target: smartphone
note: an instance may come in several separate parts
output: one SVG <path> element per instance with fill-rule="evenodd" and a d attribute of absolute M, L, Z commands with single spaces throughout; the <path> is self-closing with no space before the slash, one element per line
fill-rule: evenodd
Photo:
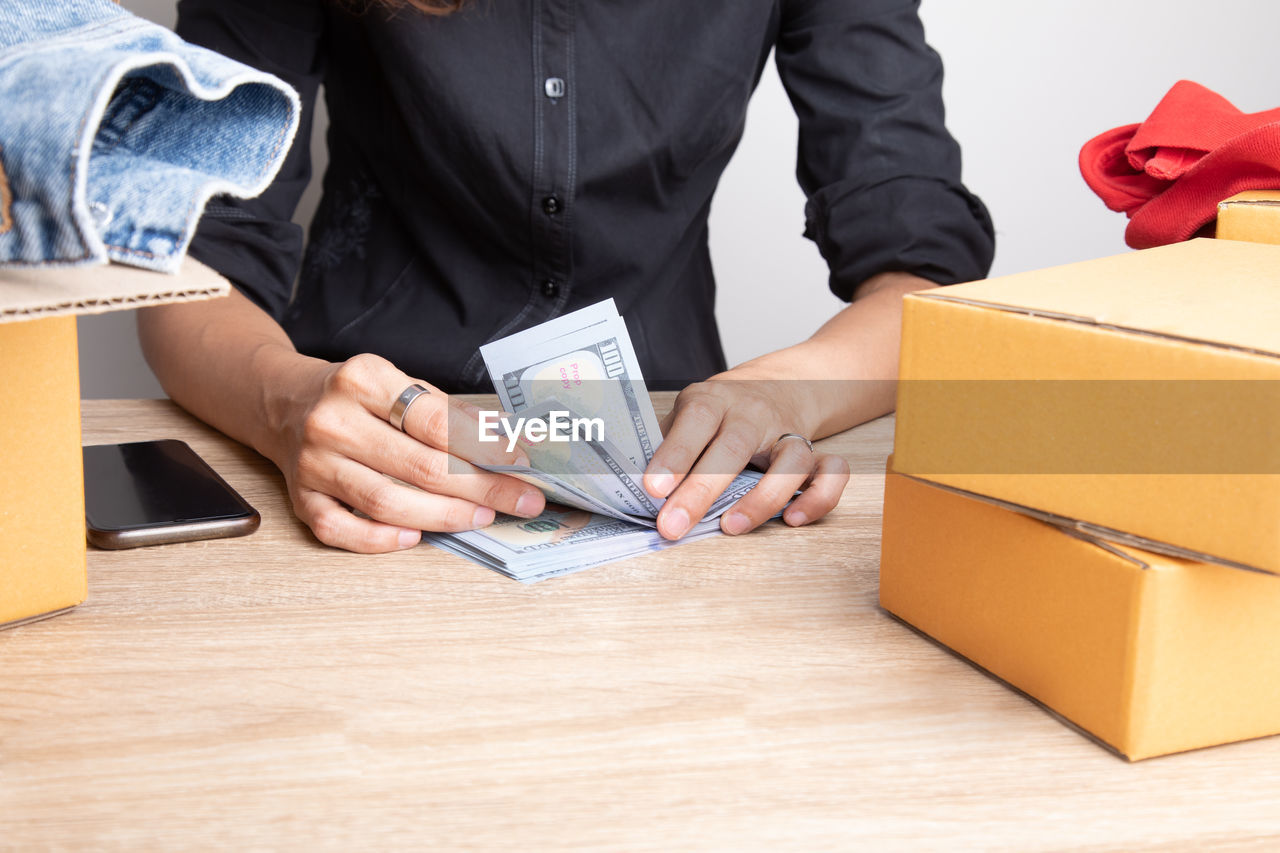
<path fill-rule="evenodd" d="M 257 529 L 261 521 L 258 513 L 183 441 L 170 439 L 118 444 L 83 446 L 87 537 L 90 543 L 104 549 L 119 549 L 204 539 L 247 535 Z"/>

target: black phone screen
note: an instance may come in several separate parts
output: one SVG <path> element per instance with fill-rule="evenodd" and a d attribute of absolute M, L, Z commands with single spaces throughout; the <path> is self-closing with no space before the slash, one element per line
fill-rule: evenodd
<path fill-rule="evenodd" d="M 184 442 L 168 439 L 132 443 L 89 446 L 83 448 L 85 479 L 86 519 L 90 528 L 105 531 L 130 530 L 194 522 L 244 518 L 255 515 L 255 511 Z"/>

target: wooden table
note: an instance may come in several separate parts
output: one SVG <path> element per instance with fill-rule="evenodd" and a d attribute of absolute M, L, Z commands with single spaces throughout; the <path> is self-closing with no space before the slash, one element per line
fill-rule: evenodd
<path fill-rule="evenodd" d="M 825 443 L 851 460 L 854 476 L 838 511 L 818 526 L 796 531 L 775 524 L 744 539 L 717 538 L 527 587 L 424 545 L 406 553 L 369 558 L 319 546 L 288 511 L 281 479 L 267 462 L 159 401 L 85 401 L 85 441 L 183 437 L 263 512 L 263 527 L 251 538 L 89 554 L 89 600 L 68 615 L 0 633 L 0 849 L 350 848 L 846 849 L 857 845 L 1037 849 L 1167 847 L 1275 848 L 1280 842 L 1280 737 L 1129 764 L 1063 725 L 1040 708 L 888 616 L 876 607 L 882 465 L 891 443 L 892 421 L 884 418 Z"/>

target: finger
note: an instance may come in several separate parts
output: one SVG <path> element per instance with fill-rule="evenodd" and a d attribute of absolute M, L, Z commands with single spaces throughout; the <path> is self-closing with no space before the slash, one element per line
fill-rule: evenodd
<path fill-rule="evenodd" d="M 375 423 L 367 435 L 358 440 L 347 439 L 339 448 L 342 453 L 374 470 L 383 472 L 426 491 L 467 500 L 510 515 L 533 517 L 541 513 L 544 506 L 543 494 L 535 487 L 511 476 L 484 471 L 443 451 L 423 443 L 392 428 L 385 429 Z"/>
<path fill-rule="evenodd" d="M 383 553 L 411 548 L 421 541 L 421 531 L 358 517 L 333 498 L 310 489 L 302 489 L 294 502 L 295 513 L 312 531 L 316 538 L 324 544 L 360 553 Z"/>
<path fill-rule="evenodd" d="M 528 455 L 517 443 L 509 442 L 493 419 L 489 429 L 482 429 L 480 408 L 468 402 L 454 399 L 434 388 L 429 388 L 427 393 L 415 398 L 403 418 L 403 433 L 422 443 L 447 452 L 454 457 L 481 465 L 529 465 Z"/>
<path fill-rule="evenodd" d="M 802 441 L 783 441 L 774 446 L 768 469 L 757 485 L 721 517 L 720 527 L 724 532 L 735 535 L 748 532 L 773 517 L 795 496 L 795 492 L 806 483 L 814 472 L 819 459 Z"/>
<path fill-rule="evenodd" d="M 654 497 L 664 498 L 670 495 L 682 481 L 685 472 L 691 471 L 702 452 L 715 437 L 721 426 L 725 410 L 724 403 L 709 395 L 701 394 L 684 403 L 678 398 L 663 440 L 647 467 L 644 476 L 644 487 Z"/>
<path fill-rule="evenodd" d="M 447 397 L 448 402 L 444 437 L 439 436 L 439 424 L 428 424 L 427 429 L 433 431 L 426 442 L 446 450 L 454 457 L 480 465 L 515 465 L 528 466 L 530 462 L 527 451 L 519 440 L 513 442 L 500 421 L 508 413 L 492 410 L 486 411 L 471 403 Z M 417 436 L 417 423 L 406 423 L 406 433 Z"/>
<path fill-rule="evenodd" d="M 849 463 L 842 457 L 829 454 L 820 454 L 811 481 L 798 498 L 784 511 L 783 520 L 790 526 L 802 526 L 822 517 L 836 507 L 843 493 L 850 476 Z"/>
<path fill-rule="evenodd" d="M 380 522 L 409 529 L 454 532 L 482 527 L 494 521 L 494 510 L 465 499 L 410 488 L 351 460 L 339 459 L 331 468 L 332 480 L 326 494 Z"/>
<path fill-rule="evenodd" d="M 397 430 L 388 423 L 372 417 L 366 409 L 336 406 L 308 417 L 304 426 L 306 450 L 299 456 L 298 465 L 301 484 L 329 494 L 336 494 L 335 468 L 344 458 L 355 461 L 367 469 L 389 475 L 426 491 L 463 499 L 512 515 L 534 517 L 542 511 L 545 499 L 536 488 L 512 477 L 483 471 Z"/>
<path fill-rule="evenodd" d="M 478 437 L 478 424 L 461 404 L 452 406 L 448 396 L 426 384 L 427 392 L 416 397 L 405 411 L 403 421 L 407 433 L 397 430 L 388 420 L 392 403 L 411 380 L 387 360 L 366 353 L 349 359 L 330 376 L 328 389 L 339 400 L 354 400 L 357 406 L 332 405 L 317 409 L 307 418 L 305 444 L 345 456 L 425 490 L 469 500 L 509 514 L 532 518 L 541 512 L 544 502 L 540 491 L 513 478 L 481 473 L 473 467 L 459 462 L 450 472 L 450 457 L 440 454 L 450 443 L 450 432 L 465 438 Z M 512 464 L 518 460 L 495 444 L 487 444 L 473 454 L 479 461 L 495 464 Z M 325 492 L 331 483 L 310 484 Z M 451 428 L 450 421 L 464 425 Z"/>
<path fill-rule="evenodd" d="M 455 455 L 483 464 L 500 465 L 527 464 L 527 456 L 522 451 L 506 452 L 504 442 L 481 442 L 478 417 L 479 409 L 471 404 L 453 400 L 446 394 L 429 383 L 411 378 L 385 359 L 371 354 L 361 354 L 353 357 L 339 367 L 329 379 L 329 390 L 356 401 L 375 421 L 396 432 L 390 421 L 391 409 L 402 392 L 415 383 L 427 390 L 413 399 L 403 413 L 402 432 L 430 446 L 449 451 L 456 445 Z"/>
<path fill-rule="evenodd" d="M 725 422 L 693 468 L 667 500 L 660 512 L 657 520 L 659 532 L 668 539 L 677 539 L 684 535 L 693 524 L 704 516 L 714 501 L 730 484 L 756 454 L 762 438 L 759 426 L 744 418 L 735 418 Z"/>

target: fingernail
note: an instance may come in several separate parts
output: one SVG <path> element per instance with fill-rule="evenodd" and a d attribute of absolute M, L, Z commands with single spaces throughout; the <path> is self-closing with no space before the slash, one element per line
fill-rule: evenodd
<path fill-rule="evenodd" d="M 529 467 L 530 465 L 530 460 L 527 454 L 522 450 L 517 452 L 513 463 L 518 466 Z"/>
<path fill-rule="evenodd" d="M 722 518 L 722 529 L 727 533 L 731 535 L 738 535 L 747 532 L 750 527 L 750 521 L 748 517 L 739 512 L 729 512 Z"/>
<path fill-rule="evenodd" d="M 538 514 L 543 503 L 540 493 L 535 491 L 526 491 L 519 498 L 516 505 L 516 514 L 525 517 L 532 517 Z"/>
<path fill-rule="evenodd" d="M 688 514 L 683 508 L 677 507 L 665 513 L 664 525 L 666 538 L 674 540 L 683 537 L 691 525 Z"/>
<path fill-rule="evenodd" d="M 788 525 L 797 527 L 806 524 L 809 520 L 806 514 L 799 510 L 791 510 L 784 514 L 784 519 Z"/>
<path fill-rule="evenodd" d="M 414 546 L 420 543 L 421 539 L 421 531 L 404 529 L 399 532 L 397 539 L 398 546 L 402 549 L 406 549 Z"/>
<path fill-rule="evenodd" d="M 488 507 L 478 507 L 473 514 L 472 525 L 473 528 L 479 528 L 484 527 L 492 523 L 495 517 L 495 511 Z"/>
<path fill-rule="evenodd" d="M 645 476 L 650 494 L 663 498 L 667 497 L 675 485 L 675 476 L 663 466 L 651 467 Z"/>

